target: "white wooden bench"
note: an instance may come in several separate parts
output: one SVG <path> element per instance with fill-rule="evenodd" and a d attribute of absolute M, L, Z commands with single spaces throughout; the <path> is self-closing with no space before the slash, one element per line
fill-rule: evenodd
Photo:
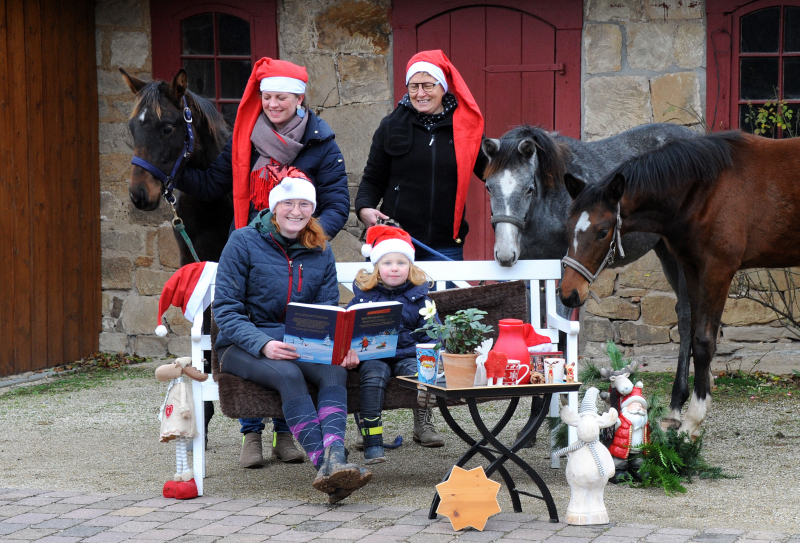
<path fill-rule="evenodd" d="M 519 261 L 511 268 L 502 267 L 494 261 L 434 262 L 421 262 L 417 263 L 436 283 L 439 289 L 443 289 L 447 281 L 455 282 L 457 286 L 466 288 L 470 286 L 466 281 L 508 281 L 523 280 L 528 284 L 531 293 L 530 320 L 538 333 L 550 337 L 553 343 L 558 343 L 559 331 L 566 333 L 566 347 L 564 355 L 568 363 L 577 361 L 579 323 L 562 318 L 556 313 L 556 283 L 561 277 L 561 263 L 557 260 L 533 260 L 529 261 Z M 202 418 L 198 417 L 198 434 L 193 440 L 193 469 L 199 494 L 203 495 L 203 480 L 205 473 L 205 430 Z M 210 336 L 202 333 L 203 317 L 202 312 L 194 321 L 191 332 L 193 366 L 203 372 L 203 352 L 212 349 Z M 193 382 L 195 413 L 200 414 L 204 412 L 203 401 L 219 401 L 219 390 L 216 382 L 210 378 L 203 383 Z M 352 281 L 360 269 L 371 266 L 364 262 L 337 263 L 338 282 L 352 292 Z M 578 411 L 578 399 L 577 392 L 568 393 L 569 404 L 573 410 Z M 550 407 L 551 416 L 558 416 L 558 401 L 556 395 Z M 541 308 L 538 294 L 543 285 L 545 294 L 545 307 Z M 569 442 L 577 439 L 574 428 L 570 427 Z M 547 316 L 545 328 L 539 327 L 543 315 Z"/>

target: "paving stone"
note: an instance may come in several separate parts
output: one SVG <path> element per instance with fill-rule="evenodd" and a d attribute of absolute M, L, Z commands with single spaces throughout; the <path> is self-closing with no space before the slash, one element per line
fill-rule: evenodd
<path fill-rule="evenodd" d="M 13 524 L 19 524 L 34 525 L 56 517 L 56 514 L 35 513 L 31 512 L 11 517 L 4 521 Z"/>
<path fill-rule="evenodd" d="M 497 531 L 502 532 L 510 532 L 519 528 L 522 524 L 522 522 L 515 522 L 503 520 L 498 520 L 494 517 L 491 517 L 487 522 L 483 530 Z"/>
<path fill-rule="evenodd" d="M 90 519 L 103 516 L 113 511 L 102 509 L 95 509 L 79 508 L 65 513 L 60 516 L 63 518 Z M 133 516 L 131 515 L 124 515 L 120 512 L 124 510 L 119 510 L 114 513 L 121 516 Z"/>
<path fill-rule="evenodd" d="M 294 500 L 267 500 L 260 503 L 261 506 L 270 507 L 283 507 L 284 509 L 297 506 L 303 504 L 303 502 Z M 347 506 L 340 506 L 340 509 Z"/>
<path fill-rule="evenodd" d="M 105 530 L 105 527 L 95 527 L 89 526 L 82 525 L 78 526 L 74 526 L 62 531 L 57 535 L 62 536 L 78 537 L 83 538 L 92 536 Z"/>
<path fill-rule="evenodd" d="M 247 534 L 238 533 L 219 539 L 214 539 L 215 543 L 260 543 L 267 540 L 267 537 L 253 534 Z M 186 540 L 194 543 L 195 543 L 195 540 Z M 320 540 L 315 540 L 316 543 Z"/>
<path fill-rule="evenodd" d="M 500 514 L 493 515 L 490 519 L 490 521 L 510 521 L 524 523 L 536 521 L 540 518 L 535 515 L 526 514 L 522 513 L 498 513 Z"/>
<path fill-rule="evenodd" d="M 48 505 L 42 506 L 35 509 L 35 512 L 40 513 L 45 513 L 59 515 L 73 511 L 82 507 L 81 505 L 75 504 L 53 503 Z"/>
<path fill-rule="evenodd" d="M 188 531 L 197 529 L 213 522 L 212 520 L 190 519 L 183 517 L 168 522 L 161 525 L 161 528 L 166 529 L 176 529 Z"/>
<path fill-rule="evenodd" d="M 606 531 L 603 535 L 610 537 L 643 538 L 653 532 L 656 527 L 648 528 L 633 527 L 633 526 L 628 525 L 626 526 L 616 526 Z"/>
<path fill-rule="evenodd" d="M 26 513 L 35 509 L 31 506 L 5 505 L 7 506 L 0 506 L 0 516 L 10 517 Z"/>
<path fill-rule="evenodd" d="M 82 522 L 81 519 L 72 519 L 58 518 L 54 518 L 32 526 L 34 528 L 46 529 L 53 528 L 51 529 L 61 530 L 69 528 L 73 526 Z"/>
<path fill-rule="evenodd" d="M 734 529 L 722 528 L 708 528 L 703 531 L 700 535 L 709 534 L 716 534 L 737 535 L 745 534 L 745 530 Z"/>
<path fill-rule="evenodd" d="M 657 534 L 677 535 L 681 535 L 692 536 L 698 533 L 697 530 L 682 528 L 661 528 L 656 531 Z"/>
<path fill-rule="evenodd" d="M 310 520 L 310 516 L 300 515 L 290 515 L 281 513 L 283 514 L 276 515 L 270 518 L 271 522 L 279 524 L 283 524 L 293 526 L 300 524 L 305 521 Z"/>
<path fill-rule="evenodd" d="M 239 514 L 244 515 L 250 515 L 264 517 L 270 517 L 281 513 L 285 509 L 278 507 L 266 507 L 259 505 L 260 506 L 253 507 L 240 511 Z"/>
<path fill-rule="evenodd" d="M 429 526 L 422 531 L 428 533 L 441 533 L 455 535 L 463 534 L 463 530 L 459 531 L 455 531 L 449 521 L 444 522 L 438 522 Z"/>
<path fill-rule="evenodd" d="M 363 516 L 366 518 L 397 519 L 407 515 L 413 511 L 413 508 L 400 508 L 384 507 L 369 512 L 365 512 Z"/>
<path fill-rule="evenodd" d="M 543 541 L 555 534 L 555 531 L 549 531 L 533 529 L 529 529 L 524 527 L 511 532 L 505 535 L 504 539 L 517 540 Z"/>
<path fill-rule="evenodd" d="M 405 537 L 415 534 L 423 530 L 423 527 L 411 525 L 397 525 L 384 527 L 378 530 L 375 534 L 381 535 Z"/>
<path fill-rule="evenodd" d="M 441 534 L 418 533 L 410 537 L 406 540 L 410 543 L 448 543 L 456 540 L 455 535 Z"/>
<path fill-rule="evenodd" d="M 81 537 L 67 537 L 51 535 L 41 538 L 36 539 L 36 541 L 46 543 L 75 543 L 81 540 Z"/>
<path fill-rule="evenodd" d="M 25 498 L 16 502 L 17 505 L 28 506 L 32 506 L 36 507 L 50 504 L 58 501 L 62 498 L 54 497 L 47 497 L 39 495 L 33 497 Z"/>
<path fill-rule="evenodd" d="M 127 522 L 111 528 L 109 531 L 132 533 L 142 533 L 156 528 L 160 526 L 161 522 L 149 522 L 136 520 Z"/>
<path fill-rule="evenodd" d="M 126 522 L 130 522 L 130 517 L 126 517 L 107 515 L 106 515 L 85 521 L 82 525 L 91 526 L 112 527 L 117 526 Z"/>
<path fill-rule="evenodd" d="M 363 513 L 374 510 L 379 508 L 379 506 L 364 504 L 347 504 L 338 506 L 333 510 L 336 512 L 359 512 Z"/>
<path fill-rule="evenodd" d="M 38 495 L 43 492 L 32 491 L 30 490 L 13 490 L 3 494 L 3 498 L 7 500 L 22 499 Z M 53 497 L 53 494 L 49 493 L 47 494 Z"/>
<path fill-rule="evenodd" d="M 207 536 L 207 535 L 226 536 L 237 532 L 242 528 L 240 527 L 227 525 L 223 525 L 217 522 L 215 522 L 189 532 L 192 534 Z"/>
<path fill-rule="evenodd" d="M 204 509 L 184 516 L 186 517 L 183 518 L 198 519 L 204 520 L 202 519 L 216 520 L 224 518 L 233 514 L 232 512 L 228 511 L 220 511 L 209 509 Z"/>
<path fill-rule="evenodd" d="M 138 521 L 142 521 L 157 522 L 164 523 L 172 521 L 185 516 L 185 514 L 181 513 L 158 511 L 158 510 L 136 518 Z"/>
<path fill-rule="evenodd" d="M 296 527 L 298 530 L 314 532 L 327 532 L 340 526 L 344 522 L 327 521 L 323 521 L 315 519 L 304 522 Z"/>
<path fill-rule="evenodd" d="M 247 527 L 236 533 L 270 536 L 278 534 L 289 529 L 289 526 L 267 522 L 261 522 Z"/>
<path fill-rule="evenodd" d="M 704 532 L 695 536 L 691 541 L 701 543 L 732 543 L 738 540 L 737 534 L 714 533 Z"/>
<path fill-rule="evenodd" d="M 154 541 L 170 541 L 187 533 L 190 530 L 166 529 L 160 529 L 160 528 L 145 532 L 139 535 L 138 538 L 145 539 L 150 539 Z"/>
<path fill-rule="evenodd" d="M 302 505 L 299 506 L 288 508 L 283 511 L 284 514 L 295 515 L 300 515 L 315 516 L 320 515 L 326 513 L 330 511 L 330 507 L 325 506 L 313 505 Z"/>
<path fill-rule="evenodd" d="M 429 519 L 425 516 L 413 515 L 407 515 L 396 520 L 394 524 L 403 524 L 419 526 L 428 526 L 438 521 L 433 519 Z"/>
<path fill-rule="evenodd" d="M 26 524 L 19 524 L 9 523 L 5 522 L 0 522 L 0 535 L 12 534 L 19 531 L 27 528 L 29 526 Z"/>
<path fill-rule="evenodd" d="M 406 540 L 401 537 L 397 537 L 382 535 L 375 534 L 373 533 L 363 538 L 358 540 L 358 543 L 394 543 Z"/>
<path fill-rule="evenodd" d="M 365 537 L 371 533 L 373 533 L 373 531 L 365 529 L 347 528 L 343 528 L 336 528 L 325 534 L 327 538 L 332 539 L 352 541 Z"/>
<path fill-rule="evenodd" d="M 161 509 L 162 511 L 173 512 L 194 512 L 202 509 L 206 507 L 204 504 L 200 504 L 194 503 L 187 501 L 182 501 Z"/>
<path fill-rule="evenodd" d="M 132 505 L 133 507 L 154 508 L 163 508 L 176 503 L 174 499 L 165 498 L 161 497 L 155 497 L 157 498 L 152 498 L 133 503 Z"/>
<path fill-rule="evenodd" d="M 61 502 L 71 504 L 85 505 L 103 501 L 106 499 L 100 496 L 82 495 L 78 495 L 63 499 Z"/>
<path fill-rule="evenodd" d="M 314 517 L 314 520 L 325 521 L 336 521 L 345 522 L 353 520 L 358 518 L 362 516 L 363 512 L 343 512 L 339 510 L 334 510 Z"/>
<path fill-rule="evenodd" d="M 287 530 L 270 538 L 270 541 L 281 541 L 301 543 L 314 539 L 320 534 L 317 532 L 312 532 L 296 530 Z"/>
<path fill-rule="evenodd" d="M 783 540 L 787 538 L 787 535 L 782 533 L 777 532 L 765 531 L 748 531 L 740 537 L 744 539 L 759 540 Z"/>
<path fill-rule="evenodd" d="M 600 535 L 590 540 L 594 543 L 636 543 L 640 539 L 631 537 L 612 536 L 604 535 Z"/>
<path fill-rule="evenodd" d="M 150 507 L 128 506 L 114 511 L 115 514 L 121 516 L 137 517 L 145 515 L 154 511 L 156 511 L 156 508 Z"/>
<path fill-rule="evenodd" d="M 218 524 L 228 526 L 245 527 L 259 522 L 263 520 L 262 518 L 255 516 L 233 515 L 222 519 L 217 522 Z"/>
<path fill-rule="evenodd" d="M 82 543 L 115 543 L 127 540 L 137 534 L 121 532 L 112 532 L 106 531 L 91 537 L 84 539 Z"/>
<path fill-rule="evenodd" d="M 233 511 L 238 512 L 250 508 L 254 507 L 262 502 L 254 500 L 232 500 L 224 502 L 215 505 L 214 508 L 218 510 L 227 511 Z"/>
<path fill-rule="evenodd" d="M 458 541 L 487 542 L 495 541 L 503 536 L 504 532 L 483 530 L 485 531 L 470 530 L 459 536 Z"/>
<path fill-rule="evenodd" d="M 130 500 L 124 500 L 112 499 L 110 500 L 105 500 L 84 506 L 84 507 L 89 508 L 99 508 L 116 510 L 131 506 L 137 502 Z M 72 504 L 64 504 L 65 506 Z"/>
<path fill-rule="evenodd" d="M 687 535 L 658 533 L 649 534 L 645 539 L 645 541 L 651 543 L 684 543 L 690 540 L 691 536 Z"/>
<path fill-rule="evenodd" d="M 230 500 L 227 498 L 221 497 L 217 497 L 205 495 L 206 496 L 200 496 L 191 500 L 193 503 L 197 503 L 211 505 L 221 503 Z"/>
<path fill-rule="evenodd" d="M 29 527 L 17 531 L 13 533 L 14 538 L 18 539 L 29 540 L 38 540 L 42 538 L 58 532 L 58 530 L 52 529 L 34 529 Z"/>

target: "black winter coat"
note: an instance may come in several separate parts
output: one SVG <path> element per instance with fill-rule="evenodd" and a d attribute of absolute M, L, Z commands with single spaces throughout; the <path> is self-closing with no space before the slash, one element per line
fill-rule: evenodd
<path fill-rule="evenodd" d="M 413 238 L 433 248 L 461 246 L 469 230 L 469 226 L 463 216 L 459 232 L 460 244 L 453 237 L 453 230 L 457 184 L 457 169 L 453 133 L 453 112 L 429 130 L 417 118 L 415 112 L 400 104 L 394 111 L 382 120 L 374 135 L 368 159 L 355 201 L 357 214 L 363 208 L 375 208 L 383 197 L 380 211 L 397 221 Z M 481 176 L 487 161 L 483 153 L 479 153 L 474 169 L 476 175 Z"/>
<path fill-rule="evenodd" d="M 291 165 L 299 169 L 310 177 L 316 188 L 317 204 L 314 216 L 318 218 L 325 233 L 332 238 L 336 236 L 344 226 L 349 215 L 350 200 L 343 156 L 335 140 L 335 134 L 326 122 L 318 117 L 312 111 L 307 111 L 309 118 L 302 141 L 303 147 Z M 227 143 L 222 152 L 206 170 L 187 168 L 176 178 L 176 188 L 203 201 L 209 201 L 231 193 L 233 185 L 233 177 L 231 159 L 232 139 Z M 248 221 L 252 221 L 258 212 L 251 203 Z M 253 148 L 252 153 L 251 166 L 259 156 Z"/>
<path fill-rule="evenodd" d="M 418 286 L 408 281 L 395 289 L 389 289 L 380 284 L 367 291 L 363 291 L 357 286 L 353 285 L 354 298 L 349 302 L 348 307 L 358 303 L 396 301 L 403 304 L 401 321 L 395 358 L 389 360 L 397 360 L 416 357 L 416 344 L 434 342 L 423 332 L 417 333 L 413 332 L 425 325 L 425 318 L 418 312 L 425 307 L 425 300 L 430 301 L 427 295 L 429 288 L 428 282 Z"/>

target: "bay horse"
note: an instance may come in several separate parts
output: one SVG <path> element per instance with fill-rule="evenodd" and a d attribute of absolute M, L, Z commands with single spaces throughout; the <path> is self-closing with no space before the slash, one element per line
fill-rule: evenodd
<path fill-rule="evenodd" d="M 212 102 L 189 91 L 187 73 L 180 69 L 171 82 L 160 81 L 144 82 L 120 68 L 124 81 L 137 97 L 128 124 L 134 143 L 134 156 L 147 162 L 166 174 L 170 174 L 174 166 L 186 154 L 185 143 L 188 137 L 183 102 L 191 112 L 190 120 L 193 132 L 193 150 L 182 162 L 176 174 L 184 167 L 206 169 L 221 152 L 231 134 L 231 130 Z M 176 190 L 174 210 L 183 223 L 200 261 L 218 261 L 226 241 L 233 218 L 232 195 L 210 201 L 202 201 Z M 166 187 L 163 181 L 141 166 L 134 164 L 132 168 L 129 194 L 134 207 L 147 212 L 158 208 Z M 176 230 L 175 233 L 180 252 L 180 266 L 195 261 L 188 246 Z"/>
<path fill-rule="evenodd" d="M 565 186 L 574 199 L 567 221 L 569 251 L 564 261 L 567 265 L 561 285 L 560 297 L 567 306 L 576 307 L 585 301 L 590 280 L 578 269 L 582 266 L 590 275 L 612 256 L 620 233 L 647 232 L 660 236 L 682 265 L 691 304 L 691 337 L 695 371 L 694 387 L 690 404 L 680 430 L 695 436 L 710 406 L 710 363 L 715 353 L 720 322 L 732 279 L 738 270 L 759 267 L 790 267 L 800 264 L 800 232 L 797 227 L 800 203 L 800 139 L 774 140 L 737 131 L 731 131 L 671 142 L 659 149 L 631 160 L 597 184 L 587 184 L 575 176 L 565 175 Z"/>
<path fill-rule="evenodd" d="M 514 128 L 499 139 L 485 139 L 481 148 L 490 161 L 484 173 L 485 185 L 491 199 L 492 225 L 495 230 L 494 258 L 502 266 L 511 266 L 519 259 L 560 259 L 567 253 L 568 235 L 566 221 L 571 198 L 564 184 L 565 172 L 584 179 L 589 183 L 597 183 L 619 166 L 634 157 L 656 149 L 672 141 L 694 138 L 698 134 L 689 128 L 672 124 L 648 124 L 593 142 L 584 142 L 533 126 L 525 125 Z M 657 235 L 645 233 L 627 233 L 624 237 L 625 254 L 616 259 L 611 267 L 619 267 L 631 263 L 653 249 L 661 262 L 664 274 L 677 296 L 676 309 L 681 340 L 675 381 L 673 386 L 670 413 L 662 425 L 677 428 L 681 425 L 681 409 L 689 397 L 688 379 L 690 354 L 690 309 L 680 265 Z"/>

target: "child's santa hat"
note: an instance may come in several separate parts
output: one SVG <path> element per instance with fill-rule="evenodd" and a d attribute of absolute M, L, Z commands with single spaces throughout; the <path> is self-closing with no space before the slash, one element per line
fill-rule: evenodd
<path fill-rule="evenodd" d="M 415 255 L 415 250 L 410 236 L 407 232 L 400 228 L 386 225 L 377 225 L 367 229 L 366 242 L 362 247 L 361 252 L 363 256 L 368 257 L 374 265 L 386 254 L 395 252 L 400 253 L 407 257 L 411 263 L 414 263 Z"/>
<path fill-rule="evenodd" d="M 172 306 L 181 308 L 186 318 L 192 322 L 197 314 L 202 312 L 211 304 L 214 294 L 215 277 L 217 269 L 217 262 L 199 262 L 186 265 L 176 271 L 163 287 L 159 302 L 159 324 L 156 329 L 156 334 L 160 336 L 166 336 L 168 331 L 166 327 L 160 323 L 165 312 Z"/>
<path fill-rule="evenodd" d="M 635 385 L 630 394 L 628 394 L 620 404 L 620 409 L 634 402 L 639 402 L 647 408 L 647 402 L 643 395 L 643 391 L 639 382 L 636 387 Z"/>
<path fill-rule="evenodd" d="M 466 203 L 468 189 L 476 160 L 479 154 L 484 130 L 484 120 L 477 103 L 460 73 L 441 50 L 431 50 L 418 52 L 407 63 L 406 84 L 415 73 L 427 72 L 440 82 L 445 92 L 450 92 L 456 97 L 458 105 L 453 114 L 453 134 L 457 168 L 457 184 L 453 231 L 453 238 L 460 242 L 458 236 Z"/>
<path fill-rule="evenodd" d="M 232 156 L 234 212 L 235 228 L 247 227 L 250 201 L 251 145 L 250 138 L 258 116 L 262 113 L 261 91 L 288 92 L 296 94 L 304 94 L 308 78 L 306 68 L 289 62 L 263 57 L 255 63 L 238 108 L 233 134 Z"/>

